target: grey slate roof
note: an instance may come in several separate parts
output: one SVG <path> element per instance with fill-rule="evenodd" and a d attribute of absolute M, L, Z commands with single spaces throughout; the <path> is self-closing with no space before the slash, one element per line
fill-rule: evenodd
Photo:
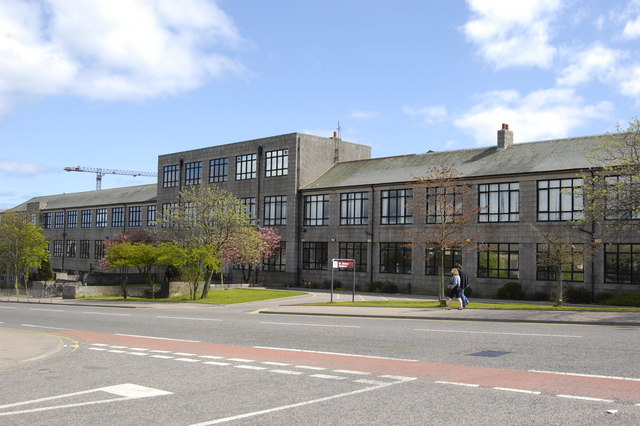
<path fill-rule="evenodd" d="M 92 191 L 64 194 L 35 197 L 9 210 L 12 211 L 26 211 L 29 203 L 36 202 L 45 203 L 47 210 L 70 208 L 90 207 L 104 205 L 125 204 L 142 204 L 155 202 L 157 195 L 157 188 L 156 184 L 149 184 L 147 185 L 142 185 Z"/>
<path fill-rule="evenodd" d="M 303 188 L 307 190 L 327 188 L 409 182 L 418 177 L 427 175 L 430 169 L 445 164 L 454 167 L 460 177 L 471 178 L 505 175 L 576 170 L 595 166 L 589 159 L 597 150 L 605 135 L 514 144 L 503 150 L 497 150 L 496 146 L 471 149 L 427 153 L 338 163 L 313 182 Z"/>

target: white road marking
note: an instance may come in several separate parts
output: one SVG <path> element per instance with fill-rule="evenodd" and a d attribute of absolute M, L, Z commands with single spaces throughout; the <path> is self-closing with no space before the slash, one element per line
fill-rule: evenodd
<path fill-rule="evenodd" d="M 275 322 L 265 322 L 267 321 L 259 323 L 264 324 L 283 325 L 298 326 L 323 327 L 340 328 L 362 328 L 359 326 L 352 326 L 338 325 L 322 324 L 300 323 Z"/>
<path fill-rule="evenodd" d="M 274 362 L 264 361 L 266 362 L 261 362 L 266 365 L 279 366 L 288 366 L 291 364 L 278 362 Z"/>
<path fill-rule="evenodd" d="M 335 380 L 344 380 L 347 378 L 345 377 L 332 375 L 322 374 L 314 374 L 310 376 L 310 377 L 326 379 Z"/>
<path fill-rule="evenodd" d="M 164 355 L 152 355 L 149 357 L 153 358 L 162 359 L 172 359 L 175 357 Z"/>
<path fill-rule="evenodd" d="M 89 350 L 100 351 L 104 351 L 108 350 L 106 348 L 102 348 L 90 347 Z"/>
<path fill-rule="evenodd" d="M 418 362 L 418 360 L 410 359 L 403 359 L 375 356 L 363 355 L 329 352 L 321 351 L 305 350 L 299 349 L 279 348 L 273 347 L 255 346 L 252 347 L 259 349 L 264 349 L 295 352 L 310 353 L 323 354 L 344 356 L 365 358 L 376 359 L 392 360 L 397 361 Z"/>
<path fill-rule="evenodd" d="M 446 384 L 459 386 L 474 387 L 479 387 L 479 385 L 477 384 L 462 383 L 458 382 L 440 381 L 435 381 L 435 383 L 442 384 Z"/>
<path fill-rule="evenodd" d="M 199 360 L 191 358 L 175 358 L 176 361 L 188 362 L 192 363 L 196 363 L 200 362 Z"/>
<path fill-rule="evenodd" d="M 248 365 L 238 365 L 233 367 L 243 369 L 258 370 L 265 370 L 268 368 L 264 367 Z"/>
<path fill-rule="evenodd" d="M 39 328 L 55 330 L 65 330 L 63 331 L 70 330 L 67 328 L 62 328 L 46 326 L 38 325 L 26 324 L 22 324 L 20 325 L 24 327 Z"/>
<path fill-rule="evenodd" d="M 196 356 L 196 354 L 191 353 L 175 352 L 174 351 L 173 355 L 184 356 Z"/>
<path fill-rule="evenodd" d="M 277 369 L 273 369 L 269 371 L 271 372 L 280 374 L 295 375 L 301 375 L 305 373 L 298 371 L 287 370 Z"/>
<path fill-rule="evenodd" d="M 199 355 L 200 358 L 211 359 L 224 359 L 223 357 L 219 356 L 202 355 Z"/>
<path fill-rule="evenodd" d="M 7 306 L 0 306 L 0 309 L 15 309 L 15 307 Z"/>
<path fill-rule="evenodd" d="M 156 316 L 156 318 L 171 319 L 189 320 L 200 321 L 215 321 L 220 322 L 224 320 L 220 319 L 202 318 L 187 317 L 167 316 Z"/>
<path fill-rule="evenodd" d="M 141 356 L 146 356 L 150 355 L 148 353 L 138 352 L 125 352 L 130 355 Z"/>
<path fill-rule="evenodd" d="M 590 401 L 598 402 L 613 403 L 614 401 L 612 400 L 597 398 L 588 397 L 572 395 L 566 395 L 558 394 L 557 397 L 563 398 L 574 399 Z"/>
<path fill-rule="evenodd" d="M 114 334 L 117 335 L 127 337 L 133 337 L 151 339 L 163 340 L 174 341 L 189 342 L 200 343 L 200 341 L 194 340 L 178 339 L 162 337 L 148 336 L 137 335 L 121 334 Z"/>
<path fill-rule="evenodd" d="M 354 382 L 363 384 L 376 385 L 381 385 L 387 383 L 387 382 L 378 381 L 374 380 L 366 379 L 356 379 L 358 380 L 354 380 Z"/>
<path fill-rule="evenodd" d="M 494 387 L 491 389 L 506 391 L 513 392 L 530 394 L 539 395 L 542 393 L 538 391 L 533 391 L 521 389 L 508 388 L 498 387 Z"/>
<path fill-rule="evenodd" d="M 115 402 L 141 398 L 169 395 L 171 392 L 150 388 L 133 384 L 123 384 L 72 393 L 42 398 L 9 404 L 0 406 L 0 410 L 44 402 L 51 401 L 99 392 L 105 392 L 119 397 L 103 400 L 83 402 L 59 405 L 7 412 L 0 413 L 0 416 L 6 416 L 46 411 L 60 409 Z"/>
<path fill-rule="evenodd" d="M 53 309 L 35 308 L 29 308 L 29 310 L 33 311 L 37 311 L 54 312 L 65 312 L 65 311 L 57 309 Z"/>
<path fill-rule="evenodd" d="M 333 370 L 334 373 L 338 373 L 356 375 L 366 375 L 371 374 L 367 372 L 348 370 Z"/>
<path fill-rule="evenodd" d="M 241 362 L 245 363 L 252 362 L 254 361 L 252 360 L 240 358 L 227 358 L 228 361 Z"/>
<path fill-rule="evenodd" d="M 537 337 L 549 337 L 572 338 L 582 338 L 585 336 L 575 335 L 567 335 L 545 334 L 523 333 L 501 332 L 476 331 L 462 330 L 449 330 L 427 329 L 412 329 L 415 331 L 441 332 L 446 333 L 458 333 L 477 334 L 500 335 L 518 336 Z"/>
<path fill-rule="evenodd" d="M 98 312 L 84 311 L 83 314 L 97 315 L 114 316 L 131 316 L 131 314 L 118 313 Z"/>
<path fill-rule="evenodd" d="M 369 387 L 349 392 L 329 396 L 312 400 L 304 401 L 288 405 L 276 407 L 264 410 L 247 413 L 229 417 L 209 421 L 192 425 L 190 426 L 205 426 L 227 422 L 261 415 L 289 409 L 323 402 L 376 390 L 389 386 L 397 384 L 398 383 L 389 383 L 384 385 Z"/>
<path fill-rule="evenodd" d="M 589 374 L 576 373 L 562 372 L 546 371 L 540 370 L 527 370 L 530 372 L 547 374 L 551 374 L 573 376 L 591 378 L 596 378 L 617 380 L 630 381 L 640 381 L 640 378 L 635 378 L 616 376 L 597 375 Z"/>
<path fill-rule="evenodd" d="M 205 361 L 207 362 L 203 362 L 203 364 L 210 365 L 222 366 L 226 366 L 231 365 L 230 363 L 214 361 Z"/>
<path fill-rule="evenodd" d="M 326 370 L 326 368 L 319 367 L 313 366 L 298 365 L 294 367 L 296 368 L 309 370 L 320 371 Z"/>

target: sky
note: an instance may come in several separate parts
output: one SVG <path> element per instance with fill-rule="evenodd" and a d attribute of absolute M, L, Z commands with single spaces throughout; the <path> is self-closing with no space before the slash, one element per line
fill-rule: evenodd
<path fill-rule="evenodd" d="M 640 104 L 640 0 L 229 0 L 0 0 L 0 209 L 13 207 L 36 196 L 96 190 L 96 173 L 64 172 L 67 166 L 156 172 L 158 155 L 295 132 L 331 137 L 338 130 L 343 140 L 371 145 L 373 158 L 494 145 L 502 123 L 508 123 L 517 143 L 609 133 L 637 117 Z M 102 189 L 156 182 L 154 178 L 105 174 Z"/>

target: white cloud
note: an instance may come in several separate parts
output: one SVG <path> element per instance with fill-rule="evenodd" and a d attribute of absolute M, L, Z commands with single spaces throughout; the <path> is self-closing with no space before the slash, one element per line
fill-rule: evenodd
<path fill-rule="evenodd" d="M 473 134 L 478 145 L 488 145 L 496 143 L 496 132 L 500 127 L 500 123 L 508 123 L 513 131 L 515 142 L 532 141 L 567 137 L 572 129 L 578 128 L 586 122 L 595 119 L 606 119 L 614 106 L 608 102 L 601 102 L 597 104 L 586 104 L 582 98 L 575 94 L 574 89 L 551 89 L 534 92 L 524 96 L 516 91 L 499 91 L 486 93 L 481 95 L 482 101 L 465 114 L 455 120 L 455 125 Z"/>
<path fill-rule="evenodd" d="M 54 169 L 50 167 L 28 162 L 22 162 L 5 159 L 0 158 L 0 172 L 10 176 L 19 177 L 30 177 L 36 175 L 53 171 Z"/>
<path fill-rule="evenodd" d="M 498 69 L 514 66 L 535 66 L 546 68 L 550 66 L 556 50 L 550 43 L 551 35 L 549 25 L 561 7 L 561 0 L 521 0 L 517 1 L 507 0 L 467 0 L 467 4 L 474 14 L 473 18 L 464 25 L 463 29 L 468 38 L 479 46 L 481 55 Z"/>
<path fill-rule="evenodd" d="M 595 77 L 602 81 L 606 81 L 612 78 L 620 60 L 625 54 L 619 51 L 605 47 L 598 43 L 590 48 L 573 55 L 573 64 L 563 69 L 557 79 L 557 83 L 560 85 L 574 86 L 591 81 Z"/>
<path fill-rule="evenodd" d="M 444 120 L 448 115 L 446 108 L 443 106 L 430 106 L 419 108 L 404 106 L 401 110 L 406 114 L 412 117 L 417 117 L 422 121 L 427 124 L 432 124 Z"/>
<path fill-rule="evenodd" d="M 623 36 L 630 39 L 640 38 L 640 15 L 635 20 L 631 20 L 627 21 L 623 30 Z"/>
<path fill-rule="evenodd" d="M 0 105 L 9 103 L 14 96 L 43 96 L 61 94 L 72 94 L 94 99 L 141 100 L 193 89 L 201 85 L 208 79 L 226 72 L 240 72 L 242 67 L 227 57 L 214 53 L 215 48 L 236 47 L 241 39 L 231 19 L 210 0 L 109 0 L 17 0 L 12 2 L 0 2 Z"/>
<path fill-rule="evenodd" d="M 621 79 L 619 87 L 621 94 L 629 96 L 634 97 L 638 99 L 638 103 L 640 103 L 640 63 L 623 70 L 620 74 L 620 79 Z"/>

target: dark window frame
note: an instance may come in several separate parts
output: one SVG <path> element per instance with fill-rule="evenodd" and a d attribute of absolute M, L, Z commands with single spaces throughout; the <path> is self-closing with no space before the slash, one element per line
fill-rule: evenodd
<path fill-rule="evenodd" d="M 180 172 L 178 163 L 173 165 L 163 166 L 163 188 L 175 187 L 179 185 L 179 177 Z"/>
<path fill-rule="evenodd" d="M 253 153 L 254 154 L 245 154 L 236 156 L 236 161 L 235 180 L 244 180 L 255 179 L 257 175 L 257 154 Z"/>
<path fill-rule="evenodd" d="M 379 242 L 380 251 L 379 258 L 380 258 L 379 267 L 379 272 L 389 274 L 411 274 L 412 264 L 412 249 L 406 242 Z"/>
<path fill-rule="evenodd" d="M 368 268 L 368 257 L 369 243 L 365 242 L 339 242 L 339 259 L 355 259 L 355 268 L 356 272 L 367 272 Z"/>
<path fill-rule="evenodd" d="M 210 160 L 209 165 L 209 182 L 213 183 L 228 182 L 228 171 L 229 163 L 228 158 L 218 158 Z"/>
<path fill-rule="evenodd" d="M 520 222 L 519 212 L 520 208 L 519 198 L 520 188 L 519 182 L 504 182 L 502 183 L 478 184 L 478 203 L 479 211 L 478 222 L 483 223 L 508 222 Z"/>
<path fill-rule="evenodd" d="M 330 196 L 327 194 L 320 194 L 318 195 L 305 195 L 303 201 L 303 226 L 325 226 L 329 225 L 329 204 Z"/>
<path fill-rule="evenodd" d="M 353 192 L 349 193 L 340 193 L 340 225 L 367 225 L 369 216 L 369 192 Z"/>
<path fill-rule="evenodd" d="M 583 218 L 583 210 L 584 206 L 583 195 L 583 180 L 580 178 L 561 178 L 559 179 L 550 179 L 537 181 L 537 221 L 542 222 L 555 222 L 579 220 Z"/>
<path fill-rule="evenodd" d="M 478 249 L 477 264 L 477 278 L 519 279 L 519 243 L 485 243 L 479 245 Z M 492 265 L 492 261 L 495 261 L 495 265 Z"/>
<path fill-rule="evenodd" d="M 380 223 L 384 225 L 409 224 L 413 224 L 413 215 L 410 206 L 413 194 L 411 189 L 397 189 L 393 190 L 381 190 L 381 212 Z"/>
<path fill-rule="evenodd" d="M 328 242 L 302 242 L 302 269 L 309 270 L 327 270 L 328 266 Z"/>

